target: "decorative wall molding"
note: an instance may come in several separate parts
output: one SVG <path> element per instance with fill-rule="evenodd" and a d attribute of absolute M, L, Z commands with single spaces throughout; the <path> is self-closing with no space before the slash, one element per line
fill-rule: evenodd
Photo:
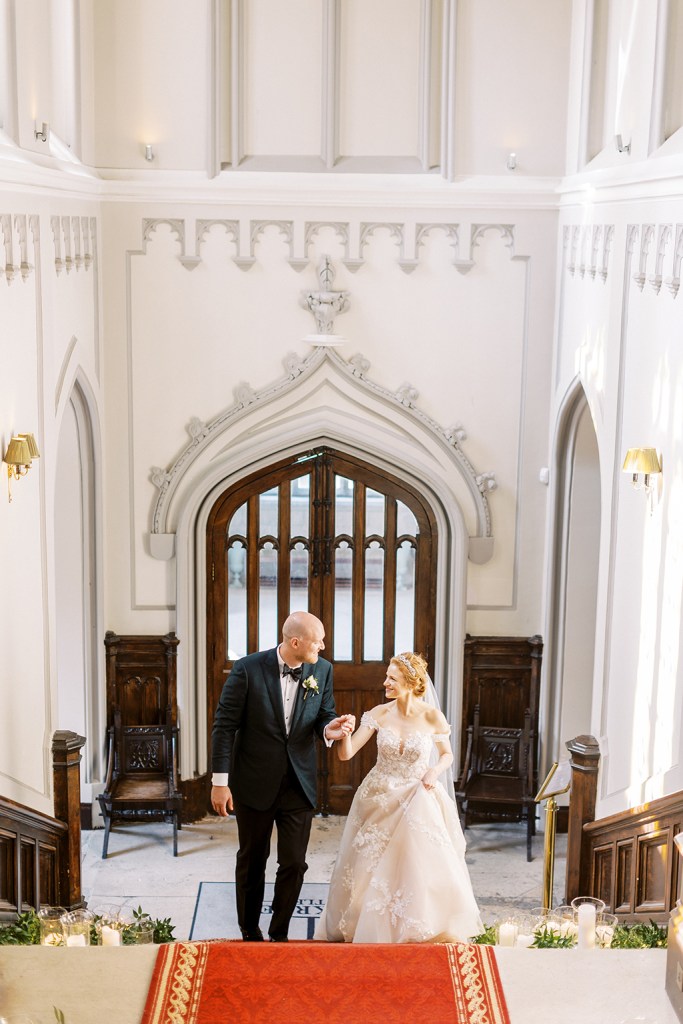
<path fill-rule="evenodd" d="M 294 391 L 327 360 L 331 373 L 341 375 L 361 392 L 380 399 L 429 432 L 449 454 L 460 475 L 465 479 L 476 509 L 477 519 L 476 536 L 492 537 L 491 515 L 487 494 L 497 486 L 493 473 L 477 473 L 460 446 L 467 435 L 461 424 L 444 428 L 415 405 L 420 393 L 408 382 L 395 391 L 390 390 L 366 377 L 370 365 L 367 359 L 358 353 L 346 362 L 333 348 L 319 347 L 302 360 L 293 352 L 284 359 L 285 376 L 257 392 L 243 382 L 236 387 L 234 404 L 207 424 L 194 417 L 188 426 L 191 442 L 168 468 L 152 467 L 150 479 L 159 492 L 152 513 L 152 534 L 167 534 L 169 530 L 169 512 L 171 501 L 182 480 L 202 453 L 218 438 L 257 406 L 261 408 L 289 393 L 295 402 Z"/>
<path fill-rule="evenodd" d="M 683 257 L 683 224 L 676 224 L 676 235 L 672 267 L 672 276 L 666 282 L 667 287 L 674 298 L 677 296 L 680 286 L 681 264 Z"/>
<path fill-rule="evenodd" d="M 209 19 L 213 44 L 208 61 L 207 148 L 207 171 L 211 179 L 223 171 L 292 169 L 305 172 L 335 172 L 342 163 L 346 171 L 366 171 L 370 160 L 373 172 L 386 173 L 406 171 L 429 174 L 437 169 L 448 182 L 455 179 L 455 110 L 457 0 L 419 0 L 420 16 L 419 36 L 416 40 L 418 74 L 415 81 L 417 116 L 415 150 L 402 155 L 348 154 L 340 150 L 340 127 L 342 123 L 341 65 L 343 40 L 342 0 L 321 0 L 322 14 L 319 45 L 314 58 L 319 61 L 320 75 L 310 88 L 320 90 L 320 116 L 317 153 L 283 155 L 276 153 L 253 155 L 245 150 L 245 140 L 249 134 L 246 100 L 249 74 L 248 11 L 244 0 L 210 0 Z M 442 116 L 435 120 L 432 114 L 438 105 Z"/>
<path fill-rule="evenodd" d="M 0 274 L 4 274 L 8 286 L 20 275 L 22 281 L 26 281 L 34 268 L 28 260 L 27 214 L 1 214 L 0 219 L 0 230 L 2 236 L 5 255 L 4 262 L 0 262 Z"/>
<path fill-rule="evenodd" d="M 580 277 L 585 278 L 587 272 L 592 281 L 598 276 L 604 283 L 607 279 L 615 225 L 564 225 L 563 230 L 563 252 L 569 252 L 566 267 L 571 276 L 575 276 L 577 270 Z"/>
<path fill-rule="evenodd" d="M 646 280 L 647 262 L 654 237 L 655 228 L 653 224 L 644 224 L 640 234 L 640 249 L 638 269 L 633 275 L 633 279 L 640 291 L 642 291 Z"/>
<path fill-rule="evenodd" d="M 83 216 L 62 216 L 52 215 L 50 221 L 53 238 L 55 255 L 54 260 L 55 269 L 58 276 L 65 269 L 69 274 L 72 269 L 78 270 L 83 269 L 88 270 L 94 262 L 94 251 L 96 224 L 95 218 L 90 218 Z"/>
<path fill-rule="evenodd" d="M 654 274 L 648 279 L 656 294 L 660 293 L 662 282 L 662 269 L 667 245 L 672 233 L 671 225 L 660 225 L 658 229 Z"/>
<path fill-rule="evenodd" d="M 179 262 L 191 272 L 202 260 L 202 245 L 209 231 L 215 226 L 222 226 L 235 244 L 235 254 L 230 258 L 241 270 L 248 271 L 257 261 L 256 249 L 260 238 L 268 227 L 276 227 L 285 240 L 288 250 L 287 263 L 298 273 L 310 265 L 311 248 L 320 232 L 326 228 L 333 230 L 343 246 L 342 264 L 353 274 L 365 265 L 364 251 L 377 230 L 388 230 L 396 244 L 398 265 L 408 275 L 420 264 L 420 252 L 432 232 L 444 232 L 454 250 L 453 266 L 464 275 L 475 265 L 475 250 L 484 234 L 492 230 L 497 231 L 514 259 L 515 245 L 515 225 L 492 223 L 471 224 L 469 250 L 464 258 L 459 255 L 460 239 L 460 225 L 452 222 L 431 222 L 412 225 L 393 221 L 361 222 L 357 227 L 355 245 L 353 225 L 347 221 L 304 221 L 302 240 L 294 221 L 281 219 L 240 221 L 220 218 L 197 219 L 193 235 L 193 249 L 189 251 L 188 240 L 191 232 L 187 231 L 184 219 L 146 218 L 142 221 L 143 255 L 153 233 L 162 225 L 169 226 L 180 244 Z M 61 218 L 51 218 L 56 254 L 55 261 L 58 272 L 66 265 L 68 271 L 74 263 L 69 251 L 68 259 L 61 254 L 67 243 Z M 88 267 L 90 258 L 86 248 L 83 262 Z M 248 251 L 243 251 L 243 241 L 248 238 Z M 603 249 L 603 266 L 606 266 L 606 254 Z M 86 235 L 84 230 L 83 243 L 85 247 Z"/>

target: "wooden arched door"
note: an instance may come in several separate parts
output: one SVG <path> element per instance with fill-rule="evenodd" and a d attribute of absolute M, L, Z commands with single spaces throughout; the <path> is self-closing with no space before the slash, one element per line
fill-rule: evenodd
<path fill-rule="evenodd" d="M 309 610 L 323 621 L 326 631 L 324 656 L 334 663 L 334 686 L 337 712 L 359 715 L 382 701 L 386 662 L 396 651 L 419 650 L 430 660 L 434 649 L 434 615 L 437 541 L 435 518 L 421 494 L 396 478 L 345 454 L 324 448 L 289 459 L 247 477 L 221 495 L 212 508 L 207 527 L 208 731 L 225 679 L 237 657 L 278 645 L 284 620 L 293 610 Z M 343 763 L 322 747 L 320 753 L 319 808 L 326 812 L 346 814 L 355 789 L 375 760 L 374 742 L 350 762 Z"/>

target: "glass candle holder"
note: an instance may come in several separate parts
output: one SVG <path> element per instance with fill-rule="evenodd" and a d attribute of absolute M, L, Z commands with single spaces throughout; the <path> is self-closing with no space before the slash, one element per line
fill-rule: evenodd
<path fill-rule="evenodd" d="M 124 923 L 120 915 L 118 907 L 111 907 L 107 908 L 98 908 L 99 911 L 96 916 L 95 927 L 96 940 L 98 945 L 105 946 L 114 947 L 123 945 L 123 935 Z"/>
<path fill-rule="evenodd" d="M 576 942 L 578 930 L 574 908 L 570 905 L 561 905 L 554 909 L 553 914 L 560 921 L 560 934 L 563 938 L 568 936 Z"/>
<path fill-rule="evenodd" d="M 606 903 L 601 899 L 590 897 L 579 896 L 574 898 L 571 902 L 572 908 L 576 911 L 578 911 L 579 907 L 587 905 L 592 906 L 595 910 L 596 915 L 605 911 L 606 907 Z"/>
<path fill-rule="evenodd" d="M 135 944 L 148 944 L 154 942 L 154 926 L 152 922 L 143 921 L 141 922 L 136 922 L 129 927 L 126 931 L 127 942 L 131 940 Z"/>
<path fill-rule="evenodd" d="M 64 934 L 62 922 L 62 918 L 66 911 L 64 907 L 46 906 L 41 906 L 37 913 L 40 925 L 40 944 L 50 946 L 60 946 L 64 944 Z"/>
<path fill-rule="evenodd" d="M 94 914 L 88 910 L 82 909 L 63 914 L 62 922 L 66 946 L 70 947 L 83 946 L 89 946 L 91 943 L 91 927 L 94 920 Z"/>
<path fill-rule="evenodd" d="M 599 948 L 610 948 L 614 935 L 615 929 L 618 923 L 618 919 L 616 915 L 603 912 L 597 915 L 596 922 L 596 943 Z"/>
<path fill-rule="evenodd" d="M 530 948 L 534 941 L 534 937 L 535 917 L 530 914 L 520 914 L 515 917 L 515 922 L 517 926 L 517 933 L 514 945 L 518 948 Z"/>

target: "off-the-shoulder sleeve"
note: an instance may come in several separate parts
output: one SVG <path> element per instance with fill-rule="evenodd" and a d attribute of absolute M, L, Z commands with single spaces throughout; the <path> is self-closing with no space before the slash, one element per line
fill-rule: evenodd
<path fill-rule="evenodd" d="M 449 740 L 451 733 L 451 729 L 449 724 L 448 731 L 444 733 L 433 734 L 433 740 L 436 742 Z"/>
<path fill-rule="evenodd" d="M 375 730 L 379 730 L 379 724 L 375 718 L 370 714 L 372 713 L 365 711 L 361 717 L 360 726 L 362 727 L 364 726 Z"/>

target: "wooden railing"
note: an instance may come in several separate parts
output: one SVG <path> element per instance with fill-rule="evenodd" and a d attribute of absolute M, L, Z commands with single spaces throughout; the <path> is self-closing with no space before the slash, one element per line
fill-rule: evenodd
<path fill-rule="evenodd" d="M 681 879 L 680 859 L 672 838 L 683 829 L 683 793 L 679 792 L 651 802 L 647 805 L 601 819 L 585 826 L 586 844 L 586 885 L 591 894 L 604 900 L 612 912 L 627 921 L 647 921 L 652 919 L 664 924 L 678 896 Z"/>
<path fill-rule="evenodd" d="M 683 874 L 679 866 L 681 860 L 674 843 L 674 836 L 683 830 L 683 792 L 679 792 L 638 807 L 594 821 L 600 753 L 596 740 L 590 736 L 580 736 L 566 744 L 571 756 L 572 778 L 567 855 L 567 880 L 565 897 L 568 902 L 577 895 L 591 895 L 604 900 L 610 911 L 626 922 L 646 922 L 651 919 L 664 924 L 681 891 Z"/>
<path fill-rule="evenodd" d="M 80 872 L 80 812 L 79 801 L 81 748 L 86 740 L 72 732 L 56 732 L 52 741 L 55 818 L 0 796 L 0 920 L 13 920 L 21 912 L 47 904 L 73 909 L 83 905 Z"/>

